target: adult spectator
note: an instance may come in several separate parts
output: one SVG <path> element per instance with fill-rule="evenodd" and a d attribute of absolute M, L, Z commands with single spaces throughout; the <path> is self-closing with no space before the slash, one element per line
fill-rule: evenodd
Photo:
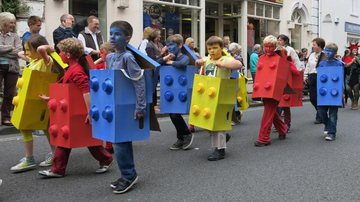
<path fill-rule="evenodd" d="M 15 30 L 16 24 L 16 20 L 15 16 L 11 13 L 7 12 L 2 12 L 0 15 L 0 85 L 2 88 L 2 82 L 4 81 L 3 101 L 1 107 L 1 117 L 2 125 L 12 126 L 10 121 L 11 117 L 11 111 L 13 107 L 12 100 L 16 92 L 16 84 L 19 74 L 20 67 L 18 61 L 18 54 L 22 49 L 21 41 L 20 37 L 16 34 Z"/>
<path fill-rule="evenodd" d="M 201 57 L 199 53 L 199 51 L 195 46 L 195 42 L 193 38 L 189 37 L 185 40 L 185 43 L 193 52 L 200 60 Z"/>
<path fill-rule="evenodd" d="M 250 56 L 250 71 L 253 81 L 253 83 L 255 83 L 255 79 L 257 68 L 258 60 L 261 50 L 261 45 L 259 44 L 255 44 L 253 47 L 253 51 L 251 55 Z"/>
<path fill-rule="evenodd" d="M 243 59 L 241 55 L 242 48 L 241 45 L 240 45 L 237 43 L 234 42 L 230 44 L 229 47 L 229 52 L 234 58 L 235 59 L 241 62 L 242 63 L 242 67 L 244 68 Z"/>
<path fill-rule="evenodd" d="M 289 57 L 290 56 L 292 61 L 295 65 L 298 71 L 304 71 L 304 69 L 301 65 L 300 59 L 299 59 L 298 55 L 294 49 L 290 46 L 290 42 L 288 36 L 282 34 L 277 37 L 278 41 L 278 45 L 285 48 L 287 52 L 287 56 Z"/>
<path fill-rule="evenodd" d="M 58 53 L 61 51 L 57 48 L 57 44 L 62 40 L 68 38 L 76 37 L 75 33 L 73 32 L 72 27 L 74 23 L 74 18 L 72 15 L 68 14 L 64 14 L 60 17 L 60 21 L 61 23 L 59 27 L 53 31 L 53 39 L 55 47 L 56 52 Z"/>
<path fill-rule="evenodd" d="M 226 35 L 226 36 L 223 37 L 224 49 L 229 52 L 229 46 L 231 42 L 230 39 L 230 37 Z"/>
<path fill-rule="evenodd" d="M 314 123 L 315 124 L 321 124 L 322 122 L 319 113 L 317 109 L 317 73 L 316 69 L 320 60 L 321 60 L 323 54 L 322 53 L 323 48 L 325 47 L 325 43 L 324 39 L 320 38 L 316 38 L 312 40 L 312 48 L 313 52 L 310 55 L 304 73 L 304 81 L 308 83 L 309 87 L 309 89 L 310 101 L 316 110 L 316 119 Z"/>
<path fill-rule="evenodd" d="M 140 44 L 138 49 L 143 53 L 147 55 L 146 50 L 147 45 L 149 41 L 148 38 L 149 40 L 149 36 L 152 31 L 153 33 L 153 28 L 149 27 L 146 27 L 144 30 L 143 35 L 143 39 L 141 43 Z"/>
<path fill-rule="evenodd" d="M 357 57 L 358 49 L 358 45 L 356 44 L 350 44 L 350 53 L 349 55 L 344 57 L 345 68 L 346 72 L 347 73 L 345 78 L 346 80 L 346 89 L 348 97 L 351 99 L 351 109 L 356 110 L 358 109 L 359 91 L 360 86 L 359 82 L 360 74 L 360 62 L 358 58 Z"/>
<path fill-rule="evenodd" d="M 84 47 L 85 54 L 87 55 L 91 55 L 94 61 L 100 58 L 100 46 L 103 42 L 103 38 L 99 29 L 99 19 L 95 16 L 89 16 L 87 19 L 88 26 L 82 31 L 79 33 L 78 38 L 82 43 Z"/>

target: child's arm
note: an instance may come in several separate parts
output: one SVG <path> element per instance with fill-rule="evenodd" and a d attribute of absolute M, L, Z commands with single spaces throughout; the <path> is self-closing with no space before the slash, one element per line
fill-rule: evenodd
<path fill-rule="evenodd" d="M 221 68 L 225 68 L 233 70 L 240 69 L 242 68 L 242 65 L 240 61 L 234 59 L 229 57 L 230 58 L 224 59 L 223 58 L 219 60 L 215 63 L 217 67 Z"/>
<path fill-rule="evenodd" d="M 102 58 L 97 59 L 95 62 L 94 60 L 94 64 L 99 64 L 103 62 L 104 62 Z"/>
<path fill-rule="evenodd" d="M 45 64 L 49 64 L 50 60 L 51 62 L 51 57 L 49 55 L 50 53 L 55 51 L 54 48 L 49 45 L 42 45 L 38 47 L 37 50 L 37 51 L 41 56 L 43 58 L 45 62 Z"/>
<path fill-rule="evenodd" d="M 171 60 L 167 61 L 166 64 L 170 64 L 171 65 L 174 67 L 179 68 L 185 68 L 190 62 L 189 58 L 185 55 L 181 55 L 183 56 L 177 58 L 175 61 Z"/>
<path fill-rule="evenodd" d="M 29 62 L 29 58 L 26 56 L 24 51 L 20 51 L 18 54 L 18 57 L 23 60 L 27 62 Z"/>
<path fill-rule="evenodd" d="M 89 112 L 90 106 L 90 93 L 84 93 L 83 95 L 87 111 L 88 112 Z M 90 120 L 89 114 L 86 116 L 85 123 L 91 123 L 91 118 Z"/>

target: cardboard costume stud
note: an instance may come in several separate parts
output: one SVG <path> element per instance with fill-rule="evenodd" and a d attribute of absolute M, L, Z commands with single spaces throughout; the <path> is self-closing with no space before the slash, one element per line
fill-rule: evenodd
<path fill-rule="evenodd" d="M 13 99 L 14 110 L 11 119 L 12 124 L 19 130 L 48 130 L 49 113 L 45 101 L 41 100 L 39 96 L 41 94 L 49 95 L 49 84 L 56 82 L 58 75 L 53 73 L 49 73 L 32 70 L 25 67 L 21 78 L 19 78 L 17 82 L 18 94 Z"/>
<path fill-rule="evenodd" d="M 172 66 L 161 66 L 160 69 L 160 113 L 178 113 L 185 114 L 189 113 L 189 108 L 191 100 L 191 96 L 194 76 L 198 69 L 194 66 L 188 66 L 185 68 L 176 68 Z"/>
<path fill-rule="evenodd" d="M 329 63 L 326 61 L 321 61 L 317 70 L 317 106 L 342 106 L 343 96 L 344 74 L 344 70 L 342 65 L 338 65 L 334 66 L 334 63 Z"/>
<path fill-rule="evenodd" d="M 50 125 L 49 127 L 50 143 L 55 146 L 59 146 L 67 148 L 77 148 L 82 147 L 97 146 L 102 145 L 102 141 L 92 137 L 91 125 L 85 123 L 85 120 L 88 114 L 88 113 L 84 99 L 83 94 L 80 89 L 73 84 L 50 84 L 50 99 L 48 103 L 50 114 Z"/>
<path fill-rule="evenodd" d="M 150 134 L 149 113 L 149 108 L 152 101 L 152 85 L 151 70 L 144 70 L 143 77 L 145 77 L 146 109 L 144 120 L 135 120 L 135 110 L 136 96 L 133 84 L 133 80 L 130 79 L 123 69 L 121 70 L 90 70 L 90 77 L 91 103 L 90 115 L 92 120 L 93 137 L 106 141 L 115 143 L 120 142 L 136 141 L 148 139 Z"/>
<path fill-rule="evenodd" d="M 279 107 L 294 107 L 303 106 L 302 100 L 304 84 L 303 77 L 303 72 L 299 72 L 299 74 L 298 75 L 294 74 L 290 71 L 289 77 L 287 85 L 292 89 L 293 93 L 283 95 L 281 101 L 280 99 Z"/>
<path fill-rule="evenodd" d="M 285 58 L 281 57 L 277 54 L 271 55 L 273 56 L 268 56 L 265 54 L 259 57 L 259 58 L 256 76 L 256 81 L 253 86 L 253 91 L 252 98 L 271 98 L 280 101 L 284 93 L 284 90 L 286 86 L 289 75 L 290 68 L 289 67 L 289 62 Z"/>
<path fill-rule="evenodd" d="M 222 131 L 231 130 L 232 126 L 231 125 L 232 110 L 236 101 L 236 79 L 224 79 L 217 77 L 213 77 L 195 74 L 192 95 L 191 106 L 189 116 L 189 123 L 195 126 L 203 128 L 212 131 Z"/>

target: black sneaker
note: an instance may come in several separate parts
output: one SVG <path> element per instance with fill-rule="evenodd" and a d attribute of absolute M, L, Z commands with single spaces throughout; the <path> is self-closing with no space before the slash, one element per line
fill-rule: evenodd
<path fill-rule="evenodd" d="M 184 141 L 182 143 L 182 147 L 180 147 L 184 150 L 190 149 L 189 148 L 191 145 L 193 141 L 194 136 L 193 134 L 189 134 L 189 135 L 184 136 Z"/>
<path fill-rule="evenodd" d="M 315 119 L 314 124 L 322 124 L 322 121 L 318 120 L 316 120 Z"/>
<path fill-rule="evenodd" d="M 137 182 L 138 181 L 138 177 L 136 174 L 132 179 L 128 180 L 121 178 L 116 181 L 117 183 L 115 187 L 114 189 L 113 187 L 113 193 L 118 194 L 122 194 L 126 192 L 132 188 Z M 113 184 L 109 185 L 112 187 Z"/>
<path fill-rule="evenodd" d="M 215 161 L 220 160 L 225 158 L 225 149 L 219 149 L 215 148 L 214 152 L 208 156 L 208 161 Z"/>
<path fill-rule="evenodd" d="M 181 140 L 178 139 L 170 148 L 170 150 L 177 150 L 182 149 L 183 143 L 185 141 Z"/>

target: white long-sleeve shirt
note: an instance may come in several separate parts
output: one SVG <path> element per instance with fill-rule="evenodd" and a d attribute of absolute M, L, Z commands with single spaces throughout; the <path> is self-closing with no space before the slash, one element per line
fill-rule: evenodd
<path fill-rule="evenodd" d="M 311 53 L 308 59 L 308 61 L 305 69 L 304 76 L 306 79 L 308 75 L 313 73 L 317 73 L 316 66 L 317 63 L 319 58 L 318 58 L 321 52 L 317 53 L 313 52 L 314 53 Z"/>
<path fill-rule="evenodd" d="M 93 51 L 95 50 L 89 47 L 86 47 L 86 42 L 84 37 L 81 33 L 80 35 L 79 33 L 78 38 L 80 40 L 84 47 L 84 51 L 86 55 L 88 55 Z M 93 40 L 95 44 L 96 50 L 99 50 L 100 48 L 97 42 L 97 38 L 96 33 L 92 32 L 86 27 L 85 26 L 85 31 L 87 31 L 91 35 Z"/>
<path fill-rule="evenodd" d="M 287 56 L 290 56 L 296 67 L 298 71 L 302 71 L 304 70 L 304 66 L 302 65 L 298 56 L 296 52 L 292 47 L 288 46 L 286 46 Z"/>

